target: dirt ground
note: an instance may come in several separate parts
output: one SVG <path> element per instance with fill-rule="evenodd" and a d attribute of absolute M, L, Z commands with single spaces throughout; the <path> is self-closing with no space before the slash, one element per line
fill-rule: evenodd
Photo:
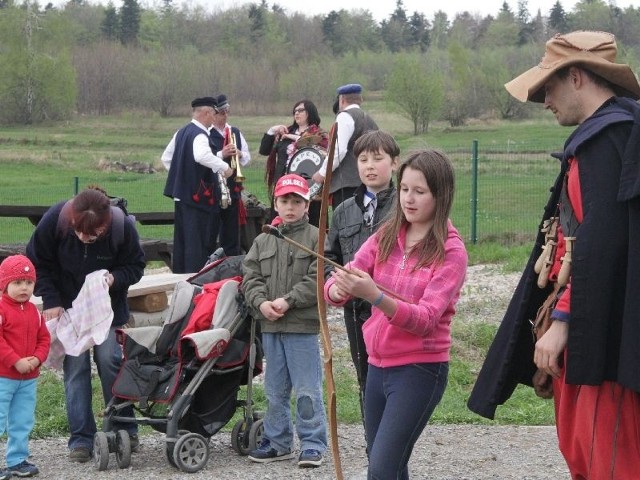
<path fill-rule="evenodd" d="M 451 426 L 428 426 L 417 444 L 410 462 L 411 479 L 450 480 L 480 480 L 489 479 L 512 480 L 557 480 L 570 477 L 557 448 L 554 427 L 481 426 L 455 425 Z M 112 453 L 107 471 L 98 472 L 92 463 L 72 464 L 67 459 L 66 438 L 32 441 L 32 460 L 41 470 L 40 478 L 52 479 L 79 480 L 90 478 L 97 480 L 116 479 L 156 480 L 161 479 L 216 479 L 225 480 L 248 479 L 280 480 L 307 479 L 328 480 L 337 478 L 330 454 L 321 467 L 313 469 L 299 469 L 294 460 L 262 464 L 252 463 L 245 457 L 239 455 L 231 448 L 229 433 L 221 433 L 211 438 L 209 459 L 204 469 L 194 474 L 181 473 L 164 460 L 164 438 L 162 434 L 143 435 L 141 451 L 133 455 L 132 465 L 127 469 L 119 470 Z M 362 427 L 354 425 L 339 425 L 340 456 L 345 480 L 366 480 L 366 460 Z"/>

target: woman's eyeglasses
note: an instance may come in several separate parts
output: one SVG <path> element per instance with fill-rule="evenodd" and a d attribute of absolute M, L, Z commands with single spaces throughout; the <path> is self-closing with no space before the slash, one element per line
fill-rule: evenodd
<path fill-rule="evenodd" d="M 84 243 L 94 243 L 96 242 L 98 238 L 104 234 L 106 230 L 107 229 L 103 227 L 98 230 L 92 235 L 81 232 L 75 229 L 75 233 L 78 238 Z"/>
<path fill-rule="evenodd" d="M 298 109 L 294 109 L 293 112 L 294 114 L 298 113 L 302 113 L 306 111 L 306 109 L 304 108 L 296 108 Z"/>

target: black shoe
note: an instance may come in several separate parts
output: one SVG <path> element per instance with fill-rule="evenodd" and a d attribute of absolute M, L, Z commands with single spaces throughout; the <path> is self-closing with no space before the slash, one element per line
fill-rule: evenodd
<path fill-rule="evenodd" d="M 317 467 L 321 465 L 323 461 L 323 457 L 321 453 L 314 449 L 308 449 L 301 452 L 298 461 L 298 466 L 302 468 L 313 467 Z"/>
<path fill-rule="evenodd" d="M 39 469 L 33 464 L 25 460 L 22 462 L 14 466 L 7 468 L 13 475 L 19 477 L 30 477 L 38 475 Z"/>
<path fill-rule="evenodd" d="M 294 454 L 291 452 L 279 452 L 274 448 L 272 448 L 268 439 L 263 439 L 259 447 L 249 453 L 248 458 L 253 461 L 259 463 L 267 463 L 294 458 Z"/>
<path fill-rule="evenodd" d="M 88 462 L 92 458 L 91 451 L 86 447 L 76 447 L 70 450 L 69 456 L 69 460 L 73 462 L 84 463 Z"/>

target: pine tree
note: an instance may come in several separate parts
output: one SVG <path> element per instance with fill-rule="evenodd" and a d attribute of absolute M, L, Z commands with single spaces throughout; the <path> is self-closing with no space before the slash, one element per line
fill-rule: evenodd
<path fill-rule="evenodd" d="M 141 12 L 140 11 L 140 7 L 137 0 L 124 0 L 123 5 L 120 10 L 120 41 L 124 44 L 133 44 L 137 43 L 138 32 L 139 34 Z"/>
<path fill-rule="evenodd" d="M 105 16 L 101 24 L 101 30 L 104 37 L 109 40 L 114 40 L 118 38 L 119 29 L 118 20 L 118 15 L 115 7 L 112 2 L 110 2 L 105 9 Z"/>
<path fill-rule="evenodd" d="M 550 11 L 548 24 L 550 29 L 560 33 L 566 33 L 568 30 L 567 16 L 559 0 L 557 0 Z"/>

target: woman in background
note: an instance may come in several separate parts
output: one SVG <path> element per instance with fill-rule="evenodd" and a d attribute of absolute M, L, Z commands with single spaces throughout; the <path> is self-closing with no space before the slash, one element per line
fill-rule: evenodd
<path fill-rule="evenodd" d="M 305 99 L 297 102 L 292 109 L 293 123 L 288 126 L 282 124 L 271 126 L 263 136 L 259 149 L 259 154 L 268 156 L 265 177 L 271 201 L 272 219 L 275 215 L 273 205 L 273 188 L 278 179 L 287 173 L 289 162 L 295 153 L 302 147 L 316 145 L 322 149 L 326 149 L 328 145 L 328 133 L 319 128 L 321 120 L 317 108 L 313 102 Z M 311 224 L 318 226 L 320 207 L 320 202 L 311 200 L 309 208 L 309 218 Z"/>

